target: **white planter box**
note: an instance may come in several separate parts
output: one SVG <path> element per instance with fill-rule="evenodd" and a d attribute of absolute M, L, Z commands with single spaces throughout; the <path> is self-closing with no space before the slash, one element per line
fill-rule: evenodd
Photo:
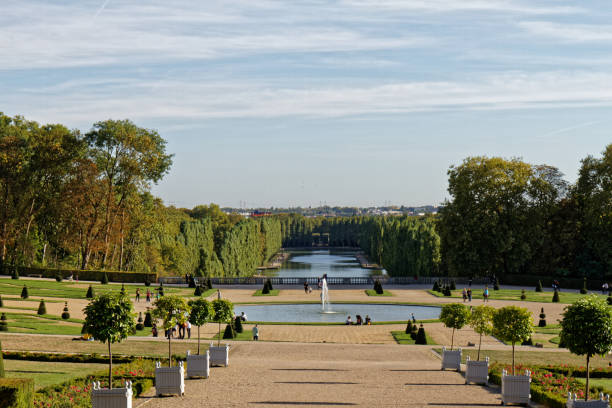
<path fill-rule="evenodd" d="M 600 398 L 597 400 L 591 400 L 587 401 L 576 399 L 576 394 L 572 395 L 571 393 L 568 393 L 567 408 L 609 408 L 610 398 L 609 394 L 604 397 L 603 393 L 600 393 Z"/>
<path fill-rule="evenodd" d="M 132 397 L 133 393 L 131 388 L 132 384 L 130 381 L 126 381 L 126 388 L 104 389 L 100 388 L 100 382 L 94 382 L 92 387 L 91 398 L 92 408 L 132 408 Z"/>
<path fill-rule="evenodd" d="M 472 361 L 468 355 L 466 359 L 466 363 L 465 380 L 466 384 L 471 382 L 479 384 L 488 384 L 488 371 L 489 359 L 487 356 L 484 361 Z"/>
<path fill-rule="evenodd" d="M 163 394 L 175 394 L 180 396 L 184 395 L 185 390 L 184 377 L 185 372 L 184 371 L 183 363 L 181 361 L 177 367 L 161 367 L 161 362 L 156 362 L 155 377 L 155 383 L 156 395 L 159 396 Z"/>
<path fill-rule="evenodd" d="M 506 370 L 502 370 L 502 404 L 512 403 L 525 404 L 529 404 L 530 400 L 530 394 L 531 372 L 525 369 L 525 375 L 507 375 Z"/>
<path fill-rule="evenodd" d="M 205 354 L 197 355 L 191 355 L 188 349 L 186 358 L 187 364 L 187 374 L 188 378 L 199 377 L 208 378 L 210 370 L 210 362 L 209 351 L 207 350 Z"/>
<path fill-rule="evenodd" d="M 442 356 L 441 369 L 443 370 L 447 368 L 454 369 L 460 372 L 461 368 L 461 360 L 462 352 L 460 348 L 455 350 L 447 350 L 444 346 L 442 349 Z"/>
<path fill-rule="evenodd" d="M 213 346 L 212 343 L 209 347 L 210 365 L 222 365 L 226 367 L 229 365 L 229 351 L 230 345 L 217 346 Z"/>

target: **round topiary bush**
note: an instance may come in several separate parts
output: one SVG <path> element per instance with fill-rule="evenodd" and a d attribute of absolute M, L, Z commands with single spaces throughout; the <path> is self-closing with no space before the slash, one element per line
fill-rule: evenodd
<path fill-rule="evenodd" d="M 540 279 L 535 289 L 536 292 L 542 292 L 543 290 L 542 284 Z"/>
<path fill-rule="evenodd" d="M 139 315 L 136 326 L 135 327 L 137 331 L 141 331 L 144 330 L 144 326 L 142 316 L 142 312 L 139 312 Z"/>
<path fill-rule="evenodd" d="M 23 299 L 27 299 L 29 297 L 28 290 L 26 285 L 24 285 L 24 286 L 21 293 L 21 298 Z"/>
<path fill-rule="evenodd" d="M 524 345 L 533 346 L 533 342 L 531 337 L 529 337 L 529 338 L 521 343 L 521 345 L 526 346 Z"/>
<path fill-rule="evenodd" d="M 552 300 L 552 302 L 557 303 L 560 301 L 559 294 L 558 290 L 555 289 Z"/>
<path fill-rule="evenodd" d="M 92 299 L 94 296 L 94 291 L 92 285 L 89 285 L 89 287 L 86 294 L 86 298 L 88 299 Z"/>
<path fill-rule="evenodd" d="M 62 282 L 63 279 L 61 274 L 59 273 L 58 272 L 55 276 L 55 280 L 58 282 Z"/>
<path fill-rule="evenodd" d="M 421 324 L 416 335 L 415 342 L 415 344 L 419 344 L 426 345 L 427 343 L 427 339 L 424 327 L 423 328 L 423 324 Z"/>
<path fill-rule="evenodd" d="M 65 307 L 63 308 L 63 312 L 61 316 L 62 319 L 67 320 L 71 317 L 70 316 L 68 308 L 67 302 L 65 302 Z"/>
<path fill-rule="evenodd" d="M 240 316 L 237 316 L 234 320 L 234 324 L 235 332 L 238 333 L 243 333 L 243 329 L 242 320 Z"/>
<path fill-rule="evenodd" d="M 152 327 L 153 325 L 151 313 L 148 310 L 145 314 L 144 325 L 146 327 Z"/>
<path fill-rule="evenodd" d="M 41 299 L 41 301 L 40 301 L 37 313 L 39 315 L 43 315 L 47 314 L 46 307 L 44 300 L 45 299 Z"/>
<path fill-rule="evenodd" d="M 102 277 L 101 280 L 101 284 L 108 284 L 109 282 L 109 280 L 106 272 L 105 272 Z"/>
<path fill-rule="evenodd" d="M 540 327 L 545 327 L 546 325 L 546 315 L 544 312 L 543 306 L 541 309 L 541 313 L 539 315 L 540 319 L 538 325 Z"/>
<path fill-rule="evenodd" d="M 234 330 L 231 324 L 227 324 L 225 330 L 223 334 L 223 339 L 231 339 L 235 338 L 235 335 Z"/>
<path fill-rule="evenodd" d="M 8 324 L 5 312 L 0 315 L 0 331 L 4 331 L 4 332 L 8 331 Z"/>
<path fill-rule="evenodd" d="M 525 289 L 522 289 L 520 298 L 521 300 L 525 300 L 526 298 Z"/>

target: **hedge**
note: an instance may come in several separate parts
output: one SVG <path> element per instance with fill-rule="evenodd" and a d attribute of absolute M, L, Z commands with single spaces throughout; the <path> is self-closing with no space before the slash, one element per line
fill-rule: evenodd
<path fill-rule="evenodd" d="M 581 289 L 584 285 L 584 278 L 570 278 L 550 276 L 552 277 L 533 275 L 509 274 L 504 274 L 499 280 L 506 285 L 533 286 L 538 286 L 538 282 L 540 281 L 544 287 L 551 287 L 554 280 L 558 281 L 561 289 Z M 600 291 L 604 281 L 599 279 L 587 279 L 587 285 L 589 290 Z M 611 276 L 609 280 L 612 280 Z"/>
<path fill-rule="evenodd" d="M 34 383 L 33 379 L 1 378 L 0 379 L 0 408 L 31 408 L 33 404 Z"/>
<path fill-rule="evenodd" d="M 2 344 L 0 341 L 0 378 L 3 378 L 5 375 L 3 359 Z"/>
<path fill-rule="evenodd" d="M 90 281 L 100 281 L 106 273 L 110 282 L 131 283 L 144 283 L 147 278 L 148 278 L 150 282 L 157 282 L 157 275 L 153 273 L 125 272 L 115 271 L 83 270 L 48 269 L 48 268 L 19 267 L 21 276 L 34 275 L 40 275 L 45 278 L 56 278 L 59 274 L 64 279 L 66 279 L 72 275 L 74 279 L 79 278 L 79 280 Z"/>

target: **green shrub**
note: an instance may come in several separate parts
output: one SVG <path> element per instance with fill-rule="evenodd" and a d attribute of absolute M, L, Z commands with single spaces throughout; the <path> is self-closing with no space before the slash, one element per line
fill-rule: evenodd
<path fill-rule="evenodd" d="M 122 295 L 126 295 L 126 291 L 125 286 L 122 282 L 122 286 L 120 292 Z"/>
<path fill-rule="evenodd" d="M 445 286 L 443 290 L 443 292 L 444 296 L 448 296 L 450 297 L 452 295 L 451 290 L 449 286 Z"/>
<path fill-rule="evenodd" d="M 526 298 L 525 289 L 522 289 L 520 298 L 521 300 L 525 300 Z"/>
<path fill-rule="evenodd" d="M 87 291 L 86 296 L 87 299 L 91 299 L 95 296 L 94 294 L 94 290 L 92 286 L 93 285 L 89 285 L 89 287 Z"/>
<path fill-rule="evenodd" d="M 18 269 L 19 268 L 15 267 L 11 276 L 11 279 L 18 280 L 19 278 L 19 274 Z"/>
<path fill-rule="evenodd" d="M 196 288 L 196 284 L 195 279 L 193 276 L 190 276 L 188 280 L 188 287 L 191 288 Z"/>
<path fill-rule="evenodd" d="M 406 334 L 410 334 L 412 331 L 412 321 L 410 320 L 408 320 L 405 332 Z"/>
<path fill-rule="evenodd" d="M 552 300 L 552 302 L 557 303 L 560 301 L 559 294 L 558 290 L 556 289 L 555 289 Z"/>
<path fill-rule="evenodd" d="M 529 338 L 521 343 L 521 345 L 526 346 L 524 345 L 533 346 L 533 341 L 531 337 L 529 337 Z"/>
<path fill-rule="evenodd" d="M 203 288 L 199 285 L 195 287 L 194 296 L 201 296 L 203 292 L 202 289 Z"/>
<path fill-rule="evenodd" d="M 493 289 L 496 291 L 500 290 L 499 281 L 498 277 L 497 279 L 496 277 Z"/>
<path fill-rule="evenodd" d="M 163 297 L 164 295 L 163 283 L 161 281 L 160 284 L 157 290 L 159 294 L 160 297 Z"/>
<path fill-rule="evenodd" d="M 450 281 L 450 290 L 456 290 L 456 284 L 454 279 Z"/>
<path fill-rule="evenodd" d="M 543 290 L 542 284 L 541 280 L 538 280 L 538 284 L 536 286 L 535 291 L 538 292 L 542 292 Z"/>
<path fill-rule="evenodd" d="M 47 314 L 46 307 L 44 300 L 45 299 L 41 299 L 41 301 L 40 301 L 37 313 L 39 315 L 43 315 Z"/>
<path fill-rule="evenodd" d="M 0 408 L 31 408 L 33 405 L 34 383 L 34 379 L 0 378 Z"/>
<path fill-rule="evenodd" d="M 142 317 L 142 312 L 139 312 L 139 315 L 136 326 L 135 327 L 137 331 L 141 331 L 144 330 L 143 318 Z"/>
<path fill-rule="evenodd" d="M 380 281 L 381 280 L 375 280 L 373 288 L 374 290 L 377 294 L 382 295 L 384 292 L 382 285 Z"/>
<path fill-rule="evenodd" d="M 268 279 L 267 278 L 266 283 L 268 287 L 268 290 L 271 291 L 273 290 L 273 286 L 271 281 L 272 280 Z"/>
<path fill-rule="evenodd" d="M 61 316 L 62 319 L 67 320 L 71 317 L 70 316 L 68 308 L 67 302 L 65 302 L 65 307 L 63 308 L 63 312 Z"/>
<path fill-rule="evenodd" d="M 150 275 L 145 275 L 144 281 L 144 285 L 147 287 L 150 287 L 151 283 L 149 276 Z"/>
<path fill-rule="evenodd" d="M 437 280 L 436 280 L 433 285 L 432 290 L 438 292 L 440 292 L 440 286 Z"/>
<path fill-rule="evenodd" d="M 235 338 L 235 335 L 234 330 L 231 324 L 227 324 L 225 330 L 223 334 L 223 339 L 231 339 Z"/>
<path fill-rule="evenodd" d="M 23 299 L 27 299 L 29 297 L 28 290 L 26 285 L 24 285 L 24 286 L 21 293 L 21 298 Z"/>
<path fill-rule="evenodd" d="M 213 287 L 213 286 L 212 282 L 210 278 L 207 278 L 206 283 L 206 285 L 208 289 L 212 289 Z"/>
<path fill-rule="evenodd" d="M 21 273 L 23 275 L 40 275 L 45 278 L 49 278 L 54 279 L 59 272 L 63 276 L 78 276 L 81 281 L 96 281 L 101 282 L 105 273 L 108 280 L 113 282 L 138 283 L 143 283 L 147 277 L 151 282 L 155 282 L 157 278 L 156 274 L 152 273 L 116 271 L 84 270 L 67 269 L 47 268 L 24 267 L 20 267 Z"/>
<path fill-rule="evenodd" d="M 588 278 L 584 277 L 583 282 L 583 286 L 580 290 L 581 295 L 582 294 L 586 294 L 588 293 L 587 284 L 587 279 Z"/>
<path fill-rule="evenodd" d="M 547 323 L 546 322 L 546 315 L 544 312 L 543 306 L 541 309 L 541 313 L 539 315 L 540 319 L 538 325 L 540 327 L 545 327 Z"/>
<path fill-rule="evenodd" d="M 612 305 L 612 294 L 609 294 L 607 298 L 607 301 L 608 305 Z M 0 302 L 1 304 L 1 300 L 0 298 Z"/>
<path fill-rule="evenodd" d="M 0 307 L 4 307 L 3 301 L 1 295 L 0 296 Z"/>
<path fill-rule="evenodd" d="M 243 333 L 243 329 L 242 320 L 240 316 L 237 316 L 234 320 L 234 328 L 236 333 Z"/>
<path fill-rule="evenodd" d="M 148 310 L 145 314 L 144 325 L 146 327 L 152 327 L 153 325 L 151 313 Z"/>
<path fill-rule="evenodd" d="M 4 332 L 8 331 L 8 325 L 6 315 L 7 314 L 3 313 L 0 316 L 0 332 L 4 331 Z"/>
<path fill-rule="evenodd" d="M 2 345 L 0 341 L 0 378 L 3 378 L 5 375 L 4 367 L 3 362 L 3 360 Z"/>
<path fill-rule="evenodd" d="M 101 284 L 107 284 L 109 283 L 109 279 L 107 274 L 105 271 L 104 274 L 102 276 L 101 281 L 100 279 Z"/>
<path fill-rule="evenodd" d="M 425 345 L 427 344 L 427 340 L 425 330 L 423 326 L 423 324 L 421 324 L 416 335 L 415 342 L 415 344 L 421 344 Z"/>
<path fill-rule="evenodd" d="M 268 284 L 269 281 L 267 279 L 264 283 L 261 294 L 269 294 L 270 292 L 270 290 Z"/>
<path fill-rule="evenodd" d="M 59 273 L 55 275 L 55 280 L 58 282 L 62 282 L 63 279 L 61 274 Z"/>

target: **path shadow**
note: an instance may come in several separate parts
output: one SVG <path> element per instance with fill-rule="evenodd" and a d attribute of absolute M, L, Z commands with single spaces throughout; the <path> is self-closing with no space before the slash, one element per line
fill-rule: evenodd
<path fill-rule="evenodd" d="M 431 369 L 427 370 L 423 369 L 391 369 L 388 371 L 395 372 L 438 372 L 442 370 L 436 369 Z"/>
<path fill-rule="evenodd" d="M 273 371 L 320 371 L 325 372 L 329 371 L 332 372 L 349 371 L 347 370 L 342 369 L 338 369 L 312 368 L 288 368 L 284 369 L 280 368 L 274 368 Z"/>
<path fill-rule="evenodd" d="M 488 403 L 490 404 L 484 403 L 450 403 L 447 402 L 443 403 L 428 403 L 429 406 L 453 406 L 462 407 L 489 406 L 493 406 L 497 407 L 500 405 L 497 403 Z"/>
<path fill-rule="evenodd" d="M 361 383 L 348 382 L 326 381 L 285 381 L 283 382 L 274 382 L 277 384 L 306 384 L 325 385 L 356 385 Z"/>
<path fill-rule="evenodd" d="M 403 385 L 410 386 L 462 386 L 465 384 L 461 383 L 406 383 Z"/>
<path fill-rule="evenodd" d="M 353 406 L 358 405 L 354 403 L 334 402 L 326 402 L 298 401 L 259 401 L 257 402 L 251 402 L 248 404 L 275 405 L 296 405 L 319 406 Z"/>

